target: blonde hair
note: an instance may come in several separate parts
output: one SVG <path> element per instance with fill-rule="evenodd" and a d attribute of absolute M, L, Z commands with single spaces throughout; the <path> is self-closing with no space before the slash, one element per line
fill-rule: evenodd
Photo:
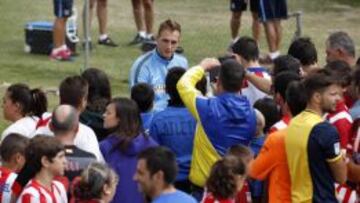
<path fill-rule="evenodd" d="M 180 34 L 181 32 L 181 25 L 175 21 L 170 19 L 167 19 L 167 20 L 161 23 L 159 27 L 158 33 L 158 37 L 160 36 L 162 31 L 167 30 L 173 31 L 171 32 L 178 31 Z"/>

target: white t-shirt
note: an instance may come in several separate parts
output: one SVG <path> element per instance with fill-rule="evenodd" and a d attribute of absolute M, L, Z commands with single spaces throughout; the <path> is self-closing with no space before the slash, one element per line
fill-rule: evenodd
<path fill-rule="evenodd" d="M 20 119 L 13 123 L 4 130 L 1 137 L 1 141 L 8 135 L 11 133 L 16 133 L 22 135 L 26 137 L 31 138 L 33 137 L 33 134 L 36 128 L 36 125 L 39 119 L 38 117 L 34 116 L 27 116 Z"/>
<path fill-rule="evenodd" d="M 268 95 L 260 90 L 250 82 L 246 80 L 245 80 L 242 87 L 241 94 L 247 97 L 251 105 L 253 105 L 256 101 L 265 97 L 271 98 Z M 271 80 L 271 76 L 270 76 L 265 68 L 261 67 L 251 67 L 247 68 L 247 72 L 248 71 L 253 74 L 254 74 L 259 77 L 266 79 L 270 81 Z"/>
<path fill-rule="evenodd" d="M 104 162 L 104 159 L 100 151 L 99 144 L 96 136 L 93 130 L 89 127 L 81 123 L 79 123 L 79 128 L 74 141 L 74 145 L 83 150 L 91 153 L 95 155 L 98 161 L 103 162 Z M 42 117 L 42 120 L 48 120 L 44 124 L 38 127 L 34 133 L 33 136 L 38 135 L 48 135 L 52 136 L 55 134 L 50 130 L 49 126 L 51 115 L 50 113 L 44 113 Z"/>

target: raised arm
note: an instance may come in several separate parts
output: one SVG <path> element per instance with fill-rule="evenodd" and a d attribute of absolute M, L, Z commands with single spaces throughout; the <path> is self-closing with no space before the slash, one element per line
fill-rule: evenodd
<path fill-rule="evenodd" d="M 251 82 L 254 86 L 265 93 L 270 94 L 271 94 L 271 89 L 272 81 L 265 78 L 260 77 L 254 74 L 250 73 L 247 72 L 245 75 L 246 79 Z"/>
<path fill-rule="evenodd" d="M 206 71 L 220 64 L 218 60 L 212 58 L 208 58 L 203 60 L 200 64 L 194 67 L 189 69 L 181 78 L 178 82 L 177 85 L 177 89 L 181 98 L 183 101 L 185 105 L 196 119 L 199 120 L 199 117 L 196 108 L 196 98 L 201 95 L 200 91 L 198 91 L 195 87 L 196 83 L 201 80 L 205 72 Z"/>

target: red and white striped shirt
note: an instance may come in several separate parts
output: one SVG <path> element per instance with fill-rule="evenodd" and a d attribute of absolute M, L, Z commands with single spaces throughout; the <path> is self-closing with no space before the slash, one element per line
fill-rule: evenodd
<path fill-rule="evenodd" d="M 10 201 L 12 192 L 11 188 L 17 176 L 17 174 L 8 169 L 4 167 L 0 167 L 0 197 L 1 203 L 9 203 Z"/>
<path fill-rule="evenodd" d="M 358 183 L 357 187 L 358 191 L 357 191 L 353 188 L 351 188 L 348 186 L 344 184 L 344 185 L 335 184 L 337 196 L 338 201 L 341 203 L 358 203 L 360 200 L 360 190 L 359 192 L 360 187 Z M 355 120 L 353 126 L 354 124 L 351 138 L 349 139 L 349 143 L 347 148 L 347 152 L 350 156 L 350 157 L 355 153 L 360 153 L 360 120 Z"/>
<path fill-rule="evenodd" d="M 65 187 L 61 182 L 54 180 L 52 182 L 51 187 L 51 191 L 46 188 L 40 184 L 40 183 L 33 179 L 27 184 L 27 185 L 23 191 L 17 201 L 17 203 L 67 203 L 68 201 L 67 195 Z"/>
<path fill-rule="evenodd" d="M 286 115 L 283 116 L 281 120 L 274 124 L 270 129 L 268 134 L 270 134 L 277 131 L 282 130 L 288 127 L 288 126 L 290 122 L 291 118 L 290 116 L 286 114 Z"/>
<path fill-rule="evenodd" d="M 336 183 L 335 185 L 336 189 L 337 198 L 339 203 L 357 203 L 359 202 L 357 196 L 356 191 L 349 187 L 350 186 L 344 185 L 340 185 Z"/>
<path fill-rule="evenodd" d="M 351 133 L 352 125 L 353 121 L 351 115 L 349 114 L 347 106 L 346 106 L 344 101 L 342 101 L 338 103 L 336 107 L 336 111 L 325 115 L 327 120 L 337 129 L 340 137 L 340 144 L 342 149 L 345 150 L 348 148 L 348 144 L 351 137 Z"/>

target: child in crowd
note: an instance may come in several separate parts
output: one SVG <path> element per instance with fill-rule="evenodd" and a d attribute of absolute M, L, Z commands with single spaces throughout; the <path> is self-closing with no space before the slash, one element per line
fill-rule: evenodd
<path fill-rule="evenodd" d="M 202 201 L 202 203 L 235 203 L 236 195 L 238 191 L 240 191 L 243 186 L 246 176 L 246 168 L 245 164 L 241 160 L 234 156 L 229 155 L 224 157 L 223 159 L 217 161 L 213 166 L 211 170 L 210 175 L 206 183 L 206 192 Z"/>
<path fill-rule="evenodd" d="M 56 180 L 55 177 L 64 175 L 64 171 L 66 166 L 66 159 L 63 145 L 55 138 L 49 136 L 39 135 L 31 139 L 25 153 L 26 161 L 29 168 L 29 173 L 31 173 L 32 178 L 22 192 L 16 203 L 27 203 L 31 202 L 46 203 L 67 203 L 68 201 L 66 191 L 67 184 Z"/>
<path fill-rule="evenodd" d="M 261 112 L 259 110 L 255 109 L 257 125 L 256 128 L 256 136 L 255 136 L 250 144 L 250 147 L 253 152 L 254 152 L 255 155 L 255 157 L 261 148 L 265 139 L 264 131 L 265 125 L 266 123 L 265 118 Z"/>
<path fill-rule="evenodd" d="M 0 202 L 5 203 L 9 203 L 11 198 L 11 188 L 17 176 L 17 173 L 21 170 L 25 163 L 25 149 L 29 143 L 29 139 L 19 134 L 11 133 L 2 141 L 0 148 L 0 152 L 1 160 L 2 164 L 0 168 Z"/>
<path fill-rule="evenodd" d="M 131 88 L 131 99 L 135 101 L 140 109 L 143 128 L 146 133 L 150 132 L 149 131 L 150 125 L 153 119 L 154 114 L 153 107 L 155 94 L 153 88 L 149 85 L 145 83 L 138 83 Z"/>
<path fill-rule="evenodd" d="M 234 145 L 229 148 L 227 155 L 229 155 L 233 156 L 237 158 L 245 164 L 246 171 L 248 171 L 248 167 L 250 162 L 252 161 L 254 156 L 253 153 L 250 148 L 240 144 L 236 145 Z M 237 191 L 236 198 L 236 203 L 248 203 L 252 202 L 252 195 L 249 186 L 249 181 L 245 179 L 243 186 L 240 190 Z"/>
<path fill-rule="evenodd" d="M 265 140 L 264 129 L 266 123 L 265 119 L 263 115 L 259 110 L 255 109 L 257 122 L 256 135 L 256 136 L 252 141 L 251 140 L 250 147 L 256 157 L 264 144 Z M 252 199 L 254 203 L 257 202 L 261 202 L 262 197 L 264 193 L 263 190 L 263 181 L 251 180 L 249 183 Z"/>
<path fill-rule="evenodd" d="M 92 162 L 83 172 L 77 183 L 75 183 L 73 190 L 76 203 L 109 203 L 113 199 L 118 181 L 118 177 L 112 169 L 106 165 L 96 162 Z"/>
<path fill-rule="evenodd" d="M 273 99 L 267 98 L 264 98 L 260 99 L 252 106 L 261 112 L 265 118 L 265 121 L 264 134 L 267 134 L 272 126 L 276 123 L 281 119 L 281 113 L 276 103 Z"/>

